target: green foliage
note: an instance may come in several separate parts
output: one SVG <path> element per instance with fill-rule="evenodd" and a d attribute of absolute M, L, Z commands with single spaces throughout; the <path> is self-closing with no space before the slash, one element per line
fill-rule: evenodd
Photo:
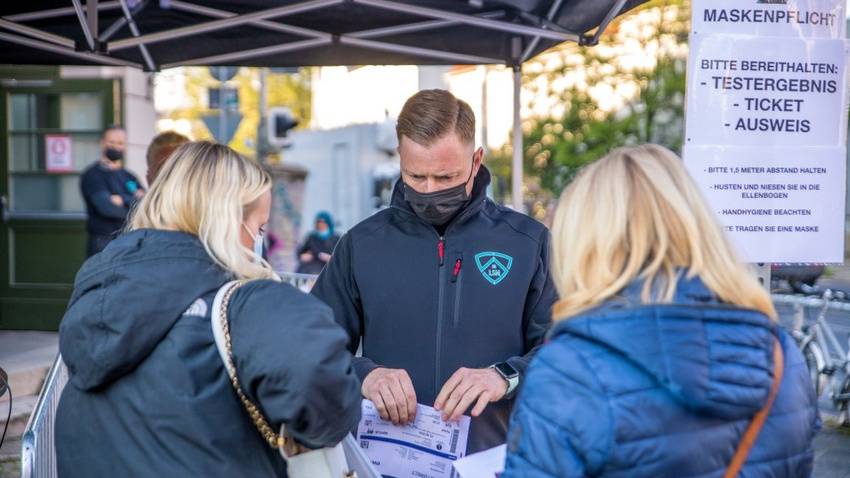
<path fill-rule="evenodd" d="M 523 125 L 524 173 L 528 192 L 543 198 L 555 198 L 583 167 L 616 147 L 649 142 L 662 144 L 677 152 L 681 150 L 684 125 L 685 81 L 690 10 L 690 1 L 651 1 L 638 11 L 629 13 L 611 24 L 596 47 L 580 47 L 574 44 L 564 44 L 527 63 L 524 69 L 523 85 L 535 99 L 528 106 L 534 113 Z"/>

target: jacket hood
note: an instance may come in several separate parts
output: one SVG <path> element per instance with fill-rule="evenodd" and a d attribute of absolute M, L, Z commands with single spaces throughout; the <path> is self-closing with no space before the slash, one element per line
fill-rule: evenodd
<path fill-rule="evenodd" d="M 700 413 L 725 419 L 749 418 L 765 404 L 773 382 L 773 348 L 776 324 L 761 312 L 722 303 L 698 278 L 680 278 L 672 304 L 643 304 L 639 301 L 643 282 L 634 282 L 618 295 L 595 309 L 559 323 L 552 331 L 553 339 L 565 333 L 601 344 L 641 368 L 688 408 Z"/>
<path fill-rule="evenodd" d="M 145 229 L 129 232 L 112 241 L 105 250 L 86 261 L 78 273 L 69 306 L 60 324 L 59 348 L 75 385 L 85 390 L 108 384 L 131 370 L 148 356 L 183 313 L 198 298 L 228 281 L 228 273 L 214 263 L 196 236 L 180 232 Z"/>

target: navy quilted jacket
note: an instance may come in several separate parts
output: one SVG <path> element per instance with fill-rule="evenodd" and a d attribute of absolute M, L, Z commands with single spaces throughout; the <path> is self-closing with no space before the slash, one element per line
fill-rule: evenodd
<path fill-rule="evenodd" d="M 618 296 L 596 309 L 558 324 L 531 364 L 511 420 L 505 478 L 596 476 L 617 477 L 722 477 L 752 416 L 764 405 L 772 385 L 774 335 L 779 337 L 783 347 L 786 367 L 778 395 L 765 424 L 739 476 L 748 477 L 806 477 L 812 475 L 813 457 L 812 439 L 821 426 L 814 391 L 808 379 L 805 362 L 788 334 L 762 313 L 720 303 L 698 278 L 680 280 L 673 304 L 640 304 L 640 283 L 634 283 Z"/>

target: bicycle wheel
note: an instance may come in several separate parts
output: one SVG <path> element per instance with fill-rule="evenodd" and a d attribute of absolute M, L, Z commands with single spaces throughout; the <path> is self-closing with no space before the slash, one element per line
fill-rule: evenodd
<path fill-rule="evenodd" d="M 839 413 L 838 421 L 840 426 L 845 427 L 850 427 L 850 415 L 848 415 L 848 399 L 835 400 Z M 850 392 L 850 377 L 845 376 L 840 389 L 839 394 L 842 397 L 846 397 Z"/>
<path fill-rule="evenodd" d="M 825 365 L 825 361 L 824 354 L 819 345 L 812 339 L 805 343 L 805 340 L 801 351 L 805 359 L 809 374 L 810 380 L 814 388 L 817 397 L 819 397 L 823 391 L 826 380 L 825 374 L 823 372 Z"/>

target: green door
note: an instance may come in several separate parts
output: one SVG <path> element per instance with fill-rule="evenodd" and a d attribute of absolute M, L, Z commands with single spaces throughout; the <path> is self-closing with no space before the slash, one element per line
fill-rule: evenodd
<path fill-rule="evenodd" d="M 86 239 L 84 202 L 79 191 L 79 176 L 83 169 L 100 156 L 98 141 L 105 126 L 120 118 L 113 97 L 121 88 L 114 80 L 64 80 L 49 79 L 0 83 L 0 123 L 5 141 L 0 149 L 0 195 L 4 204 L 0 226 L 0 274 L 0 329 L 56 330 L 68 302 L 76 273 L 85 259 Z"/>

